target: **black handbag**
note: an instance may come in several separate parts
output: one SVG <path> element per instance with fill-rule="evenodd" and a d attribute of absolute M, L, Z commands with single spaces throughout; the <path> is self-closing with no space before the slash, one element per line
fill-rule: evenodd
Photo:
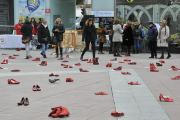
<path fill-rule="evenodd" d="M 52 36 L 52 38 L 50 42 L 50 44 L 56 45 L 57 43 L 57 37 L 56 36 Z"/>

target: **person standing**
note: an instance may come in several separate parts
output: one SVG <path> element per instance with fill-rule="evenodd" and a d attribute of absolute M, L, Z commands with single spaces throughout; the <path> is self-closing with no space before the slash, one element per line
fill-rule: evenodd
<path fill-rule="evenodd" d="M 63 59 L 63 46 L 62 48 L 63 40 L 63 33 L 65 32 L 65 28 L 63 24 L 61 19 L 59 18 L 58 17 L 54 23 L 54 26 L 52 30 L 53 34 L 54 32 L 54 37 L 55 35 L 57 39 L 56 52 L 57 57 L 56 55 L 57 59 L 59 54 L 58 53 L 58 47 L 60 50 L 60 56 L 61 54 L 60 59 Z"/>
<path fill-rule="evenodd" d="M 42 48 L 42 52 L 40 54 L 44 57 L 42 58 L 47 58 L 46 55 L 46 51 L 48 48 L 48 43 L 49 43 L 51 39 L 50 34 L 48 27 L 47 22 L 46 20 L 43 20 L 42 23 L 38 29 L 38 42 L 41 43 Z"/>
<path fill-rule="evenodd" d="M 143 47 L 143 43 L 145 35 L 146 37 L 146 32 L 144 28 L 143 27 L 142 25 L 142 34 L 141 38 L 139 42 L 139 52 L 142 53 Z"/>
<path fill-rule="evenodd" d="M 169 59 L 171 57 L 170 52 L 168 47 L 168 43 L 167 40 L 170 35 L 170 31 L 168 26 L 167 25 L 167 21 L 166 20 L 162 20 L 160 26 L 161 26 L 159 30 L 157 44 L 158 47 L 161 47 L 162 53 L 161 57 L 158 59 L 164 59 L 164 50 L 165 48 L 168 53 L 168 55 L 166 59 Z"/>
<path fill-rule="evenodd" d="M 37 33 L 37 24 L 34 18 L 35 17 L 32 17 L 30 23 L 31 21 L 32 27 L 33 25 L 33 30 L 32 32 L 35 36 Z"/>
<path fill-rule="evenodd" d="M 149 22 L 148 25 L 149 27 L 148 32 L 147 39 L 149 43 L 149 45 L 151 52 L 151 57 L 148 58 L 155 58 L 153 57 L 157 58 L 157 54 L 156 50 L 157 46 L 157 41 L 158 31 L 156 27 L 157 26 L 152 23 L 154 22 Z"/>
<path fill-rule="evenodd" d="M 23 27 L 22 20 L 19 20 L 19 23 L 16 24 L 14 28 L 15 31 L 16 29 L 16 34 L 19 35 L 23 35 L 23 33 L 21 31 L 22 25 Z"/>
<path fill-rule="evenodd" d="M 141 25 L 140 24 L 136 18 L 132 24 L 132 28 L 134 37 L 134 41 L 133 54 L 135 53 L 139 53 L 139 40 L 141 39 L 142 29 Z"/>
<path fill-rule="evenodd" d="M 134 44 L 134 40 L 133 31 L 131 27 L 131 23 L 132 22 L 128 21 L 126 23 L 126 27 L 125 25 L 123 33 L 124 35 L 123 39 L 123 43 L 126 47 L 127 46 L 128 50 L 128 54 L 127 52 L 126 56 L 130 56 L 131 46 L 135 45 Z"/>
<path fill-rule="evenodd" d="M 94 65 L 98 64 L 98 62 L 95 57 L 95 42 L 97 38 L 97 32 L 94 24 L 94 20 L 90 18 L 90 19 L 87 20 L 83 31 L 82 37 L 82 41 L 83 45 L 85 40 L 86 44 L 86 45 L 80 57 L 80 60 L 83 60 L 83 57 L 86 52 L 89 48 L 89 46 L 90 42 L 91 42 L 93 54 L 93 63 Z"/>
<path fill-rule="evenodd" d="M 103 21 L 102 23 L 101 21 L 100 26 L 97 30 L 98 34 L 98 38 L 101 37 L 99 48 L 99 50 L 98 54 L 104 54 L 103 51 L 103 47 L 104 43 L 108 42 L 107 41 L 106 38 L 106 34 L 108 34 L 108 32 L 106 28 L 106 26 L 105 28 Z"/>
<path fill-rule="evenodd" d="M 113 36 L 114 50 L 114 56 L 118 57 L 122 57 L 119 52 L 120 42 L 121 44 L 123 40 L 122 39 L 122 35 L 123 31 L 121 26 L 120 23 L 120 19 L 115 19 L 113 27 L 114 35 Z"/>
<path fill-rule="evenodd" d="M 113 40 L 112 42 L 113 36 L 114 32 L 113 34 L 113 29 L 114 19 L 111 19 L 109 23 L 109 27 L 110 29 L 109 33 L 110 47 L 109 54 L 113 54 L 112 50 L 113 46 Z"/>
<path fill-rule="evenodd" d="M 31 22 L 30 24 L 28 17 L 27 19 L 26 17 L 25 22 L 22 27 L 21 30 L 22 34 L 23 32 L 22 40 L 26 40 L 29 41 L 25 43 L 26 53 L 26 58 L 24 59 L 29 59 L 29 55 L 30 51 L 29 47 L 30 43 L 30 40 L 32 40 L 32 32 L 33 28 L 31 24 Z"/>

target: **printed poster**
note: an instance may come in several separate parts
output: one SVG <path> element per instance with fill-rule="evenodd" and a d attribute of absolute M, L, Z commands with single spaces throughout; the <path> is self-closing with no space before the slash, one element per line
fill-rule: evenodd
<path fill-rule="evenodd" d="M 19 0 L 19 19 L 23 21 L 23 23 L 27 15 L 29 18 L 33 17 L 35 18 L 36 22 L 39 22 L 39 18 L 44 18 L 45 20 L 45 0 Z"/>
<path fill-rule="evenodd" d="M 0 42 L 1 44 L 5 43 L 5 37 L 4 36 L 0 36 Z"/>

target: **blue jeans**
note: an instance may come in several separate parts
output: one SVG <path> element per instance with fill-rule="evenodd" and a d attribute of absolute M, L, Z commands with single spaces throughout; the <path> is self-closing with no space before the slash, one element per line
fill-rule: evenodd
<path fill-rule="evenodd" d="M 142 45 L 143 39 L 142 39 L 140 40 L 139 41 L 139 50 L 141 50 L 142 52 L 143 48 L 143 43 Z"/>
<path fill-rule="evenodd" d="M 134 39 L 134 43 L 133 50 L 139 50 L 139 39 Z"/>
<path fill-rule="evenodd" d="M 45 55 L 46 55 L 46 52 L 45 52 L 48 48 L 48 44 L 42 43 L 41 42 L 42 50 L 42 54 Z"/>

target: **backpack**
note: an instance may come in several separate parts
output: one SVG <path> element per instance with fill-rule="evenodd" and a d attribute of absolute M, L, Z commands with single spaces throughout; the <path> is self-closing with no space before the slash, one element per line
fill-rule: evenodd
<path fill-rule="evenodd" d="M 142 27 L 142 36 L 140 37 L 144 38 L 146 36 L 146 32 Z"/>
<path fill-rule="evenodd" d="M 141 32 L 139 28 L 139 26 L 136 26 L 134 29 L 134 37 L 138 37 L 141 36 Z"/>

